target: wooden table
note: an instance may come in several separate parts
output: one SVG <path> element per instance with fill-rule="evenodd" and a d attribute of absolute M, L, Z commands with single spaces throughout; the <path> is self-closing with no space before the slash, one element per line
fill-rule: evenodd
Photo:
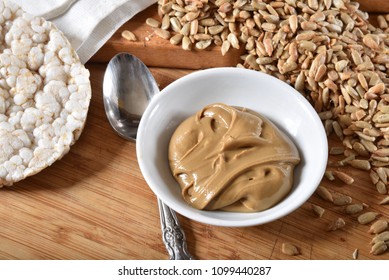
<path fill-rule="evenodd" d="M 153 36 L 147 41 L 140 37 L 138 42 L 130 44 L 120 37 L 120 31 L 130 29 L 139 37 L 153 32 L 144 22 L 147 16 L 156 16 L 156 6 L 152 6 L 124 25 L 86 66 L 90 70 L 93 95 L 86 127 L 80 139 L 65 157 L 40 173 L 14 185 L 0 190 L 0 259 L 167 259 L 167 253 L 162 242 L 157 201 L 155 196 L 146 184 L 138 167 L 134 143 L 124 140 L 114 133 L 105 116 L 102 100 L 102 83 L 107 61 L 114 53 L 125 50 L 139 56 L 149 65 L 161 88 L 196 69 L 220 66 L 235 66 L 239 52 L 223 57 L 212 50 L 201 52 L 184 52 Z M 321 199 L 315 194 L 299 209 L 283 219 L 263 225 L 243 228 L 225 228 L 201 224 L 179 216 L 187 237 L 189 251 L 199 259 L 351 259 L 354 249 L 359 248 L 359 259 L 389 259 L 389 252 L 379 256 L 369 255 L 371 235 L 367 231 L 369 226 L 359 225 L 355 217 L 344 215 L 343 209 Z M 356 179 L 352 186 L 323 179 L 322 184 L 334 192 L 350 195 L 355 202 L 366 202 L 373 211 L 379 211 L 384 217 L 389 218 L 389 206 L 378 206 L 377 202 L 382 198 L 375 190 L 365 172 L 349 169 L 350 174 Z M 291 258 L 281 253 L 282 242 L 294 243 L 300 250 L 301 254 Z M 343 229 L 332 232 L 325 231 L 327 224 L 339 217 L 345 218 L 346 225 Z M 321 206 L 327 210 L 322 218 L 315 217 L 311 210 L 311 202 Z M 184 55 L 173 63 L 171 59 L 161 59 L 172 53 Z M 382 0 L 381 11 L 389 12 L 388 1 Z M 330 145 L 337 145 L 336 140 L 330 139 Z M 360 1 L 368 8 L 367 1 Z"/>

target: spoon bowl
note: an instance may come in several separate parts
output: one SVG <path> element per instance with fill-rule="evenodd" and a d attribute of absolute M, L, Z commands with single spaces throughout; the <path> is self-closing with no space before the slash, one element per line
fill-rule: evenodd
<path fill-rule="evenodd" d="M 135 141 L 139 124 L 142 115 L 153 96 L 159 92 L 158 86 L 155 80 L 144 63 L 132 55 L 125 53 L 120 53 L 111 60 L 108 65 L 104 77 L 103 89 L 104 103 L 104 107 L 109 121 L 114 130 L 122 137 L 128 140 Z"/>

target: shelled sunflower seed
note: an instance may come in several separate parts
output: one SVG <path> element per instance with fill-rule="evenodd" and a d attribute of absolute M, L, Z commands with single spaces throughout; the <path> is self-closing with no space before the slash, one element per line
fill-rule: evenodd
<path fill-rule="evenodd" d="M 355 249 L 352 254 L 352 258 L 355 260 L 358 259 L 359 251 L 358 249 Z"/>
<path fill-rule="evenodd" d="M 337 171 L 333 171 L 334 176 L 336 177 L 346 184 L 350 185 L 351 184 L 354 182 L 354 179 L 349 175 L 344 172 L 336 170 Z"/>
<path fill-rule="evenodd" d="M 316 189 L 316 192 L 320 198 L 321 198 L 326 201 L 333 202 L 333 196 L 331 192 L 325 187 L 321 185 Z"/>
<path fill-rule="evenodd" d="M 341 206 L 350 205 L 352 202 L 352 198 L 350 196 L 342 195 L 338 195 L 334 197 L 333 202 L 334 205 Z"/>
<path fill-rule="evenodd" d="M 381 241 L 385 242 L 389 241 L 389 231 L 386 231 L 382 232 L 376 235 L 372 238 L 371 244 L 374 244 Z"/>
<path fill-rule="evenodd" d="M 375 220 L 378 215 L 378 213 L 369 211 L 358 216 L 358 221 L 359 223 L 364 225 L 369 223 Z"/>
<path fill-rule="evenodd" d="M 372 245 L 370 253 L 375 255 L 379 255 L 384 253 L 388 250 L 389 236 L 389 231 L 384 231 L 375 235 L 372 239 L 371 243 Z"/>
<path fill-rule="evenodd" d="M 327 229 L 325 230 L 329 231 L 333 231 L 343 228 L 346 224 L 344 220 L 345 219 L 339 218 L 337 218 L 337 219 L 328 224 Z"/>
<path fill-rule="evenodd" d="M 281 250 L 283 254 L 291 256 L 295 256 L 300 254 L 299 249 L 294 245 L 290 243 L 282 243 L 282 245 Z"/>
<path fill-rule="evenodd" d="M 387 243 L 383 241 L 379 241 L 373 245 L 371 249 L 370 253 L 374 255 L 379 255 L 385 253 L 388 248 Z"/>
<path fill-rule="evenodd" d="M 351 215 L 356 214 L 362 211 L 363 211 L 364 208 L 362 204 L 358 203 L 354 203 L 356 204 L 351 204 L 346 206 L 345 210 L 346 214 L 350 214 Z"/>
<path fill-rule="evenodd" d="M 386 197 L 382 199 L 379 203 L 380 205 L 384 205 L 389 204 L 389 196 L 386 196 Z"/>
<path fill-rule="evenodd" d="M 388 222 L 386 220 L 380 219 L 378 220 L 372 224 L 368 232 L 374 234 L 378 234 L 384 231 L 388 228 Z"/>
<path fill-rule="evenodd" d="M 122 37 L 127 40 L 132 41 L 137 41 L 137 39 L 135 35 L 135 34 L 128 30 L 124 30 L 121 34 Z"/>
<path fill-rule="evenodd" d="M 313 204 L 311 204 L 311 208 L 313 212 L 315 215 L 316 216 L 320 218 L 322 217 L 325 211 L 325 209 L 320 206 Z"/>
<path fill-rule="evenodd" d="M 335 179 L 334 174 L 333 176 L 333 171 L 332 171 L 328 169 L 326 169 L 325 174 L 326 178 L 331 181 L 334 181 Z"/>

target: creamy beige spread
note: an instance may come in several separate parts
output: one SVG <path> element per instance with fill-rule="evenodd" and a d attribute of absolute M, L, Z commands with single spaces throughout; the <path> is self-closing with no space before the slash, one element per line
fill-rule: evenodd
<path fill-rule="evenodd" d="M 170 140 L 168 158 L 173 175 L 180 184 L 184 200 L 197 209 L 245 212 L 253 212 L 265 210 L 280 202 L 290 191 L 293 185 L 293 169 L 300 161 L 298 150 L 291 140 L 266 118 L 250 110 L 233 107 L 224 104 L 218 103 L 207 106 L 181 123 L 175 131 Z"/>

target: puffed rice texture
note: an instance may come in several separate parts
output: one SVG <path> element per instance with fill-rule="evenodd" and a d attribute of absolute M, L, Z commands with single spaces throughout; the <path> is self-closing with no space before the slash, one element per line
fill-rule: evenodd
<path fill-rule="evenodd" d="M 8 186 L 40 171 L 63 157 L 79 137 L 83 129 L 86 119 L 91 97 L 91 89 L 88 70 L 82 65 L 77 55 L 62 32 L 57 29 L 54 24 L 39 17 L 35 17 L 25 12 L 21 8 L 9 1 L 0 1 L 0 187 Z"/>

